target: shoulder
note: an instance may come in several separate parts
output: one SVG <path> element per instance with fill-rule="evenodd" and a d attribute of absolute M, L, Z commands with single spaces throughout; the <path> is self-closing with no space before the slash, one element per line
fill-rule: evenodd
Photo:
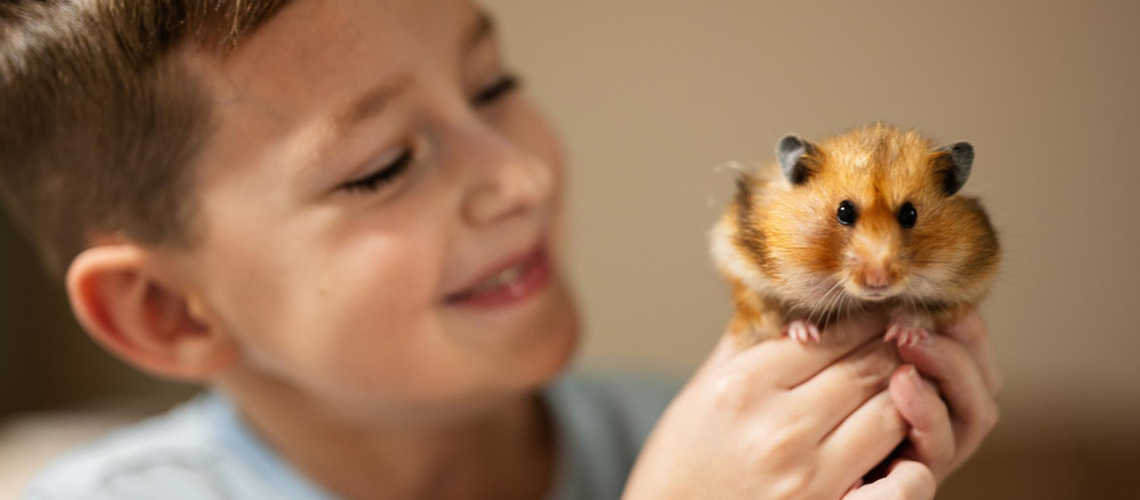
<path fill-rule="evenodd" d="M 558 430 L 560 447 L 560 481 L 551 499 L 598 499 L 619 498 L 625 482 L 652 429 L 683 384 L 675 377 L 628 374 L 593 375 L 571 374 L 562 377 L 545 392 Z"/>
<path fill-rule="evenodd" d="M 213 490 L 217 474 L 226 467 L 227 455 L 222 452 L 220 441 L 213 433 L 207 407 L 214 402 L 200 397 L 167 413 L 113 432 L 99 441 L 76 450 L 56 460 L 32 480 L 25 493 L 24 500 L 58 500 L 134 498 L 194 499 L 198 500 L 220 498 L 219 492 Z"/>
<path fill-rule="evenodd" d="M 679 377 L 656 374 L 625 372 L 608 372 L 588 375 L 575 373 L 566 376 L 552 387 L 551 394 L 563 406 L 562 411 L 580 425 L 589 427 L 591 431 L 623 434 L 639 449 L 659 418 L 683 385 L 683 381 Z"/>

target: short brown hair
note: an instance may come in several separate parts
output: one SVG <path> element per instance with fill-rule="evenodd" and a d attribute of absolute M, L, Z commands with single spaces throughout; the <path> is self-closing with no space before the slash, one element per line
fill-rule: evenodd
<path fill-rule="evenodd" d="M 50 270 L 59 273 L 96 238 L 116 236 L 147 245 L 191 246 L 196 233 L 194 181 L 187 167 L 208 131 L 211 103 L 207 94 L 172 53 L 188 42 L 222 58 L 246 36 L 279 10 L 289 0 L 2 0 L 0 12 L 0 196 L 11 215 L 39 247 Z"/>

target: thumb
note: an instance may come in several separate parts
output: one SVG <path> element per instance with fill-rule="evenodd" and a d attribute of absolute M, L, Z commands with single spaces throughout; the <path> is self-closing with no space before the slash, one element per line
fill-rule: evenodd
<path fill-rule="evenodd" d="M 907 460 L 896 460 L 890 467 L 886 476 L 872 483 L 856 487 L 849 491 L 841 500 L 878 500 L 895 499 L 918 500 L 933 500 L 937 482 L 932 471 L 920 463 Z"/>

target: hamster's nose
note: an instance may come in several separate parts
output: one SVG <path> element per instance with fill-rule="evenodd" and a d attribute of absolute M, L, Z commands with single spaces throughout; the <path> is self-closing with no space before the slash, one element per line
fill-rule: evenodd
<path fill-rule="evenodd" d="M 889 287 L 892 281 L 892 276 L 886 266 L 866 266 L 863 272 L 863 286 L 870 291 L 882 291 Z"/>

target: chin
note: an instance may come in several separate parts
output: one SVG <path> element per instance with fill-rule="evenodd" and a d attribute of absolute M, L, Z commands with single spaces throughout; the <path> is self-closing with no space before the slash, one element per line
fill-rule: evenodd
<path fill-rule="evenodd" d="M 496 364 L 498 386 L 508 393 L 534 392 L 553 382 L 569 367 L 577 351 L 581 333 L 577 307 L 569 289 L 557 281 L 550 290 L 542 312 L 524 328 L 524 332 Z"/>
<path fill-rule="evenodd" d="M 519 368 L 517 380 L 518 387 L 526 389 L 537 389 L 554 381 L 572 362 L 580 342 L 581 331 L 579 318 L 575 300 L 567 287 L 559 281 L 552 286 L 550 302 L 541 321 L 537 324 L 525 347 L 515 354 Z"/>
<path fill-rule="evenodd" d="M 556 278 L 550 281 L 545 290 L 518 309 L 490 315 L 462 311 L 449 319 L 454 322 L 448 330 L 459 333 L 453 338 L 470 349 L 474 380 L 469 379 L 469 388 L 495 399 L 516 397 L 539 390 L 557 379 L 571 364 L 580 342 L 580 322 L 576 303 L 570 289 L 561 279 Z"/>

